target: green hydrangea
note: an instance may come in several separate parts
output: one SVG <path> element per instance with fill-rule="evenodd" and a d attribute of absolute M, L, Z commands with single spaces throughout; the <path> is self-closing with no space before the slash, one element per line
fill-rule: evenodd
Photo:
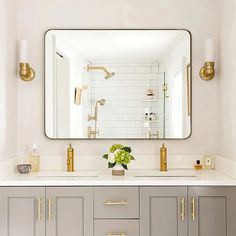
<path fill-rule="evenodd" d="M 117 152 L 115 156 L 115 159 L 116 163 L 122 164 L 125 165 L 129 164 L 129 163 L 132 159 L 132 158 L 131 154 L 125 151 L 125 150 L 121 150 Z"/>
<path fill-rule="evenodd" d="M 110 149 L 111 154 L 112 153 L 119 149 L 122 149 L 124 146 L 120 144 L 115 144 L 111 146 Z"/>

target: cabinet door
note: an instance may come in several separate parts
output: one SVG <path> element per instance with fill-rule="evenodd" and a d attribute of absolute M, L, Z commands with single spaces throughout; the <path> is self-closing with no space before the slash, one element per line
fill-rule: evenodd
<path fill-rule="evenodd" d="M 45 235 L 44 199 L 45 193 L 45 188 L 41 187 L 4 187 L 0 189 L 0 231 L 0 235 L 5 236 L 41 236 Z"/>
<path fill-rule="evenodd" d="M 236 226 L 235 222 L 236 214 L 236 187 L 190 187 L 189 190 L 189 236 L 236 236 Z"/>
<path fill-rule="evenodd" d="M 46 234 L 48 236 L 93 236 L 93 188 L 81 187 L 47 187 L 46 190 L 46 198 L 47 202 L 46 207 L 47 211 Z"/>
<path fill-rule="evenodd" d="M 183 187 L 142 187 L 140 191 L 141 191 L 140 204 L 141 204 L 140 213 L 140 236 L 187 236 L 187 220 L 186 216 L 187 212 L 186 208 L 187 198 L 187 188 Z"/>

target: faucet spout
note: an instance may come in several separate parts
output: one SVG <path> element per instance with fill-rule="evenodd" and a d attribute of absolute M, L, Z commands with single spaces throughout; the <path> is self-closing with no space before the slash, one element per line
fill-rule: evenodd
<path fill-rule="evenodd" d="M 167 149 L 163 143 L 162 146 L 160 149 L 160 171 L 167 171 Z"/>
<path fill-rule="evenodd" d="M 74 172 L 74 149 L 70 143 L 69 146 L 67 149 L 67 172 Z"/>

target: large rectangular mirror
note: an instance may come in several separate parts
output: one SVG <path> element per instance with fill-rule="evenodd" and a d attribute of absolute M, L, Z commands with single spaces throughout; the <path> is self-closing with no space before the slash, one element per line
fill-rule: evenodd
<path fill-rule="evenodd" d="M 55 139 L 137 139 L 184 139 L 190 136 L 191 132 L 191 34 L 185 30 L 49 30 L 45 35 L 45 132 L 47 137 Z"/>

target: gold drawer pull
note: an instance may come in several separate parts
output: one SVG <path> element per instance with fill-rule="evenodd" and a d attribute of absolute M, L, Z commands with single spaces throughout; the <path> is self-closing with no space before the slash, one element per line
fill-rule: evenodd
<path fill-rule="evenodd" d="M 195 198 L 193 197 L 191 201 L 192 207 L 192 211 L 191 215 L 192 217 L 192 221 L 195 221 Z"/>
<path fill-rule="evenodd" d="M 108 233 L 108 234 L 105 235 L 107 236 L 129 236 L 125 233 L 117 234 Z"/>
<path fill-rule="evenodd" d="M 184 221 L 185 217 L 185 199 L 183 196 L 181 199 L 181 211 L 180 216 L 182 221 Z"/>
<path fill-rule="evenodd" d="M 42 203 L 42 202 L 41 198 L 39 198 L 37 199 L 38 205 L 37 204 L 38 208 L 38 221 L 40 221 L 42 217 L 41 207 Z"/>
<path fill-rule="evenodd" d="M 53 202 L 53 200 L 50 196 L 48 199 L 48 219 L 49 221 L 52 220 L 53 216 L 52 208 Z"/>
<path fill-rule="evenodd" d="M 103 204 L 108 205 L 127 205 L 128 203 L 129 202 L 125 201 L 121 200 L 123 201 L 107 201 Z"/>

